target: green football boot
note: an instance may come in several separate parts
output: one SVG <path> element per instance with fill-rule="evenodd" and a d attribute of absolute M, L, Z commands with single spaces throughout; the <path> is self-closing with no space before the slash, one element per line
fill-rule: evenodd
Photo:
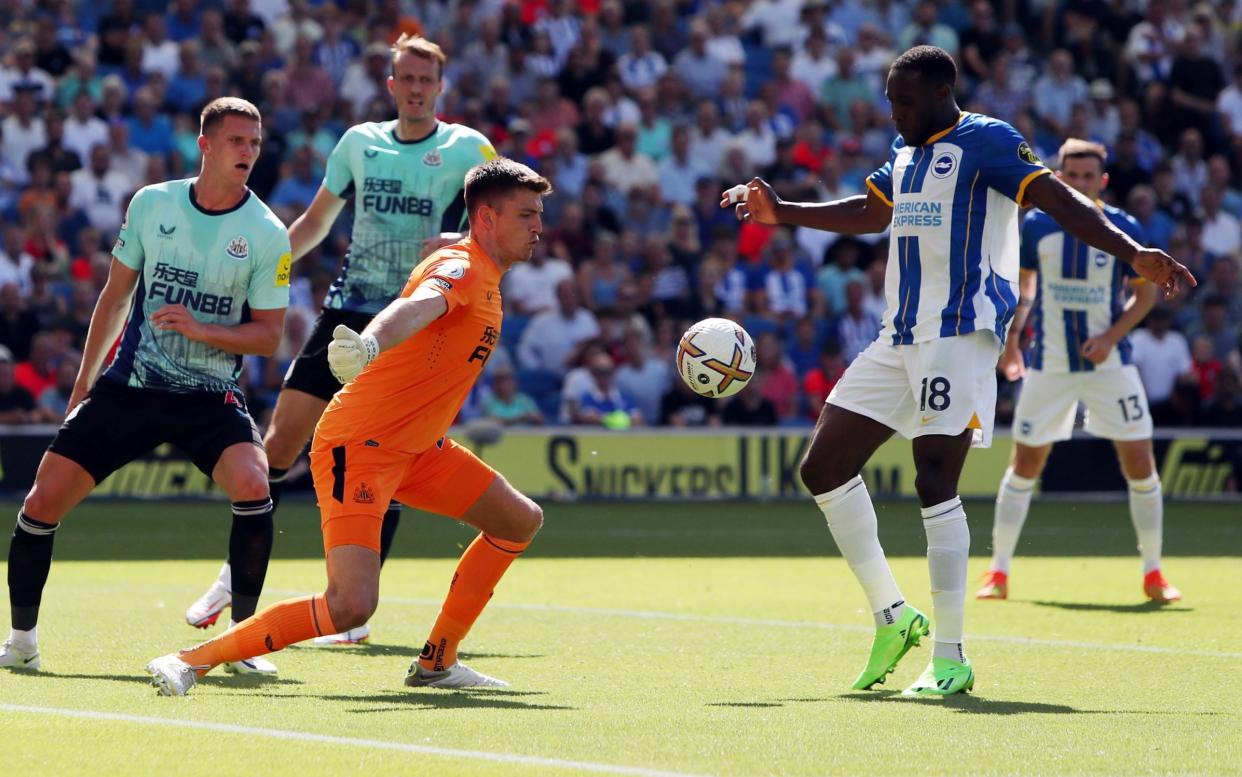
<path fill-rule="evenodd" d="M 960 662 L 950 659 L 934 657 L 920 677 L 910 686 L 902 692 L 904 696 L 944 696 L 967 692 L 973 689 L 975 679 L 973 669 L 968 662 Z"/>
<path fill-rule="evenodd" d="M 927 617 L 913 606 L 906 604 L 899 620 L 893 624 L 877 628 L 867 665 L 852 685 L 854 690 L 866 690 L 878 683 L 884 683 L 886 676 L 893 671 L 900 660 L 911 648 L 919 645 L 921 637 L 928 635 L 930 631 L 930 623 Z"/>

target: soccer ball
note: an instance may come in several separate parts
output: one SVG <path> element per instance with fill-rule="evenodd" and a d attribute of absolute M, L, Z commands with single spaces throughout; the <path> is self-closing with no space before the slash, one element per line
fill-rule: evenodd
<path fill-rule="evenodd" d="M 753 340 L 740 325 L 723 318 L 707 318 L 693 325 L 683 335 L 678 346 L 676 359 L 678 372 L 692 390 L 705 397 L 722 398 L 736 394 L 745 387 L 753 375 L 756 365 L 756 350 Z"/>

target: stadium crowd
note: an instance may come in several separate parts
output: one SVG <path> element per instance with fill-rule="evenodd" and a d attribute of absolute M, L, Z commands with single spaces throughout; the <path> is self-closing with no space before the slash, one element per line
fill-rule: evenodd
<path fill-rule="evenodd" d="M 1156 422 L 1161 425 L 1242 426 L 1242 289 L 1242 192 L 1234 185 L 1242 168 L 1242 3 L 1153 0 L 917 0 L 445 0 L 46 1 L 5 4 L 0 31 L 0 211 L 0 423 L 57 423 L 63 417 L 85 334 L 129 196 L 145 184 L 197 174 L 198 110 L 218 95 L 241 95 L 262 109 L 266 142 L 249 184 L 288 224 L 307 207 L 320 185 L 326 158 L 348 125 L 395 116 L 386 88 L 391 43 L 404 31 L 437 40 L 448 56 L 439 115 L 483 131 L 502 153 L 534 166 L 557 187 L 546 203 L 546 230 L 531 262 L 507 273 L 501 344 L 463 415 L 516 423 L 616 423 L 619 411 L 633 423 L 691 426 L 710 424 L 809 425 L 846 365 L 876 336 L 884 306 L 885 239 L 741 224 L 718 205 L 721 189 L 760 174 L 786 199 L 829 200 L 864 192 L 864 178 L 885 161 L 893 135 L 883 85 L 891 59 L 910 46 L 930 42 L 955 54 L 961 105 L 1012 122 L 1050 165 L 1065 137 L 1094 139 L 1109 148 L 1107 199 L 1134 214 L 1152 242 L 1191 267 L 1200 287 L 1158 307 L 1131 340 Z M 715 314 L 737 319 L 757 339 L 759 366 L 753 386 L 724 404 L 696 397 L 676 377 L 671 358 L 685 325 Z M 348 244 L 348 213 L 325 242 L 296 264 L 285 340 L 274 358 L 247 357 L 243 385 L 260 420 L 305 338 Z M 998 421 L 1011 416 L 1014 387 L 1002 381 Z"/>

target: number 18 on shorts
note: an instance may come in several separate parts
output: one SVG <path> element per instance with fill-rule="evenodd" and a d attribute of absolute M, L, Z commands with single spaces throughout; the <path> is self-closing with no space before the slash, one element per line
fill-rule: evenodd
<path fill-rule="evenodd" d="M 955 436 L 969 428 L 975 430 L 972 445 L 987 448 L 991 442 L 996 396 L 995 368 L 1000 352 L 1000 342 L 992 332 L 981 330 L 964 335 L 899 346 L 877 340 L 854 360 L 827 399 L 829 403 L 860 414 L 882 423 L 908 439 L 931 434 Z"/>

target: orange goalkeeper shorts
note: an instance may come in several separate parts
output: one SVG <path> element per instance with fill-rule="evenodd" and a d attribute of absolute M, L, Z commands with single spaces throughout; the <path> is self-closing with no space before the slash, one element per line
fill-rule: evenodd
<path fill-rule="evenodd" d="M 339 445 L 315 438 L 310 454 L 311 468 L 321 519 L 325 550 L 342 545 L 359 545 L 379 552 L 382 518 L 392 500 L 414 508 L 459 519 L 482 495 L 498 474 L 468 449 L 447 438 L 435 446 L 417 454 L 393 451 L 360 442 L 350 442 Z"/>

